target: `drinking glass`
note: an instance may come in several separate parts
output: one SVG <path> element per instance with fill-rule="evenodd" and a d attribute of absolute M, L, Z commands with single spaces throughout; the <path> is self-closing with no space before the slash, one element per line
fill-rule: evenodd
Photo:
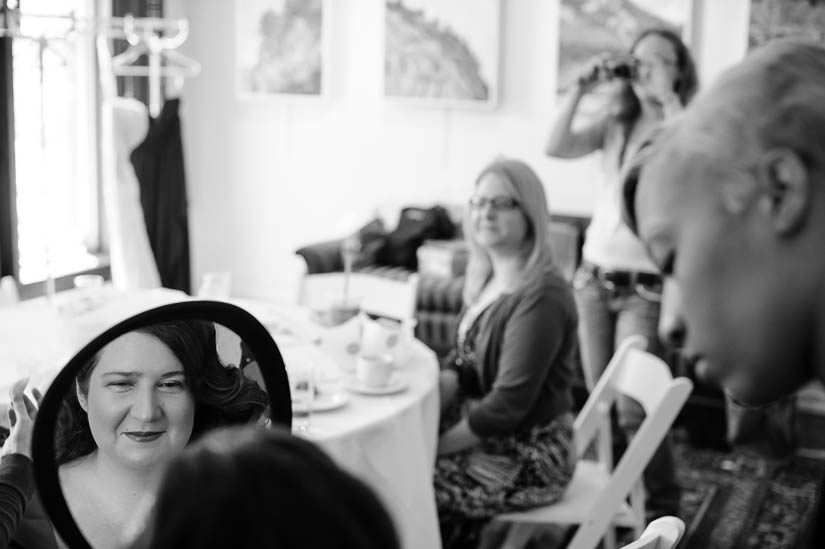
<path fill-rule="evenodd" d="M 314 365 L 309 364 L 293 367 L 288 373 L 290 382 L 291 398 L 293 405 L 293 416 L 294 420 L 293 429 L 300 433 L 310 434 L 313 408 L 316 394 Z"/>
<path fill-rule="evenodd" d="M 225 300 L 229 300 L 231 293 L 231 273 L 227 272 L 208 272 L 203 275 L 201 283 L 197 293 L 198 297 L 206 299 Z"/>

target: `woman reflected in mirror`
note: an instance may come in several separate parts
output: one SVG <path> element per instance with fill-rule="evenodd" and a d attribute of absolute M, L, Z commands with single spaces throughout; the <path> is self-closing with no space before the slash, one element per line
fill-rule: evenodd
<path fill-rule="evenodd" d="M 152 324 L 127 333 L 111 341 L 80 369 L 72 391 L 63 400 L 55 434 L 56 461 L 63 493 L 72 515 L 92 547 L 118 547 L 124 526 L 135 519 L 134 515 L 144 498 L 152 498 L 165 464 L 191 441 L 215 427 L 256 422 L 265 414 L 268 404 L 266 392 L 255 382 L 246 378 L 240 368 L 222 363 L 216 347 L 215 323 L 199 320 L 182 320 Z"/>

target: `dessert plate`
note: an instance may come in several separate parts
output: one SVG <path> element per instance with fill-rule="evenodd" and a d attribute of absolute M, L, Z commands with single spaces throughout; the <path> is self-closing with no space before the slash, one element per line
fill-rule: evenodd
<path fill-rule="evenodd" d="M 323 412 L 335 410 L 345 405 L 348 400 L 346 393 L 342 392 L 318 392 L 312 406 L 312 412 Z M 306 414 L 308 410 L 306 403 L 302 401 L 292 400 L 292 407 L 293 413 Z"/>
<path fill-rule="evenodd" d="M 398 393 L 405 390 L 408 386 L 408 382 L 407 378 L 398 372 L 394 372 L 391 376 L 387 385 L 380 387 L 372 387 L 364 385 L 358 378 L 353 377 L 345 380 L 343 385 L 349 390 L 360 394 L 369 395 L 388 395 Z"/>

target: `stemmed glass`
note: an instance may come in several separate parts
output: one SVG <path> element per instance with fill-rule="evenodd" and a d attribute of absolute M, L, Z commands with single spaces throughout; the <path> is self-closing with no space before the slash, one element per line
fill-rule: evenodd
<path fill-rule="evenodd" d="M 343 304 L 348 306 L 350 298 L 350 282 L 353 264 L 356 254 L 360 251 L 361 245 L 358 235 L 356 234 L 345 239 L 341 247 L 341 253 L 344 265 L 344 281 Z"/>

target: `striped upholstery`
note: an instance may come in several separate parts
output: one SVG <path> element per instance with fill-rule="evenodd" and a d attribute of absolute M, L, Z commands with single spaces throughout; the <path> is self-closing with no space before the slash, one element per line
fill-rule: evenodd
<path fill-rule="evenodd" d="M 463 276 L 449 278 L 421 275 L 419 283 L 417 313 L 416 337 L 429 346 L 439 354 L 447 354 L 454 342 L 458 314 L 462 307 Z M 583 225 L 567 220 L 557 220 L 550 223 L 550 241 L 554 259 L 564 277 L 570 282 L 580 262 L 583 233 Z M 343 267 L 340 251 L 342 240 L 335 240 L 302 247 L 295 252 L 306 261 L 308 274 L 341 271 Z M 369 264 L 356 267 L 356 271 L 375 274 L 395 279 L 405 279 L 411 272 L 402 267 Z"/>

